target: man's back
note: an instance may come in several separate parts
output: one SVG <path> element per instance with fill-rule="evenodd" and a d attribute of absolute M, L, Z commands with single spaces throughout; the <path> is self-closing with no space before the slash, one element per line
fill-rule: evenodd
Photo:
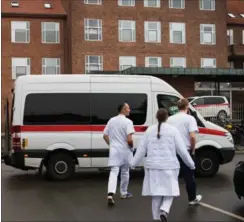
<path fill-rule="evenodd" d="M 122 115 L 118 115 L 110 119 L 104 131 L 109 137 L 111 147 L 115 147 L 119 148 L 120 147 L 122 148 L 129 147 L 127 141 L 127 135 L 134 133 L 134 129 L 133 124 L 131 120 Z"/>
<path fill-rule="evenodd" d="M 190 132 L 198 132 L 198 129 L 196 121 L 192 116 L 187 114 L 183 112 L 180 112 L 168 118 L 168 123 L 174 126 L 179 130 L 187 148 L 190 149 L 191 144 L 190 143 Z"/>

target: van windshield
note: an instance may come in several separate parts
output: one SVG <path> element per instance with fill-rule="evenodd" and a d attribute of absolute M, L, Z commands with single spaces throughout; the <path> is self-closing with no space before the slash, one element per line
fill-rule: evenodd
<path fill-rule="evenodd" d="M 177 102 L 180 98 L 176 96 L 170 95 L 160 94 L 158 95 L 157 96 L 158 108 L 165 108 L 169 112 L 169 116 L 170 116 L 174 115 L 179 112 L 179 110 L 177 106 Z M 189 114 L 193 116 L 196 119 L 198 126 L 203 127 L 204 127 L 203 121 L 199 118 L 197 111 L 189 104 L 190 109 Z"/>

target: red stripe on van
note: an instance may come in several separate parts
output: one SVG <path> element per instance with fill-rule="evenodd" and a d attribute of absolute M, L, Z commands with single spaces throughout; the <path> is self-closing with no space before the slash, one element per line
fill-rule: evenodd
<path fill-rule="evenodd" d="M 103 132 L 105 125 L 38 125 L 28 126 L 24 125 L 26 126 L 21 126 L 21 131 L 24 132 L 79 132 L 86 131 L 99 132 Z M 225 132 L 218 130 L 206 128 L 199 128 L 199 133 L 204 134 L 221 136 L 225 136 Z M 146 126 L 134 126 L 136 132 L 144 132 L 146 131 L 148 127 Z"/>
<path fill-rule="evenodd" d="M 25 125 L 26 126 L 21 126 L 21 131 L 24 132 L 73 132 L 84 131 L 101 132 L 104 130 L 105 126 L 106 125 L 33 125 L 29 126 Z M 145 132 L 147 128 L 147 126 L 134 126 L 136 132 Z"/>
<path fill-rule="evenodd" d="M 214 135 L 219 136 L 225 136 L 226 133 L 223 131 L 213 129 L 205 128 L 199 128 L 199 133 L 202 134 Z"/>

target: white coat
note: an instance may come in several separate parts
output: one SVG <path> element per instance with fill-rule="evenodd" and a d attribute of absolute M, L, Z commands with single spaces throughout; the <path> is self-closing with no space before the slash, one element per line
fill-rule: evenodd
<path fill-rule="evenodd" d="M 127 142 L 127 137 L 129 134 L 133 134 L 135 132 L 134 128 L 133 123 L 130 119 L 127 118 L 123 115 L 119 115 L 110 119 L 107 124 L 104 130 L 104 134 L 108 136 L 109 138 L 110 144 L 109 157 L 108 166 L 112 167 L 115 166 L 129 165 L 131 162 L 133 158 L 133 151 L 129 146 Z"/>
<path fill-rule="evenodd" d="M 160 139 L 157 138 L 158 124 L 149 127 L 145 134 L 141 140 L 138 147 L 135 155 L 132 162 L 132 167 L 138 166 L 145 156 L 144 164 L 145 172 L 145 178 L 144 176 L 142 195 L 147 196 L 179 196 L 179 187 L 178 178 L 180 166 L 177 156 L 177 153 L 186 164 L 186 165 L 192 169 L 195 169 L 195 165 L 189 154 L 181 136 L 179 132 L 175 127 L 170 125 L 167 123 L 162 123 L 160 131 Z"/>

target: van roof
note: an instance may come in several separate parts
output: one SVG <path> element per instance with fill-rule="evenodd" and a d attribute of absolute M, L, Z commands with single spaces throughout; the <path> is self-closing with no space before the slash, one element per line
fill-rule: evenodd
<path fill-rule="evenodd" d="M 157 85 L 161 85 L 164 90 L 162 91 L 170 91 L 179 94 L 173 87 L 163 80 L 159 78 L 152 76 L 148 75 L 134 75 L 112 74 L 62 74 L 60 75 L 31 75 L 21 76 L 16 79 L 15 84 L 16 85 L 20 85 L 30 83 L 58 83 L 56 82 L 63 83 L 69 83 L 82 81 L 83 82 L 90 82 L 91 77 L 96 79 L 93 79 L 93 82 L 109 82 L 130 83 L 150 83 L 150 82 Z"/>

